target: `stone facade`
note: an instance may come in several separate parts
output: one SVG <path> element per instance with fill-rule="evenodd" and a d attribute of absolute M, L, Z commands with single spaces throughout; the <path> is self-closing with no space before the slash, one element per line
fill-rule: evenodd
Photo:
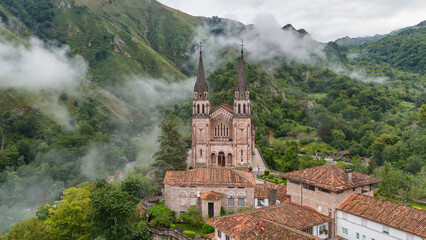
<path fill-rule="evenodd" d="M 251 110 L 247 80 L 244 68 L 244 61 L 242 52 L 237 85 L 235 91 L 235 97 L 233 106 L 222 105 L 220 106 L 210 106 L 208 88 L 205 79 L 201 53 L 200 54 L 200 60 L 198 69 L 197 80 L 194 88 L 193 105 L 192 132 L 192 160 L 191 165 L 194 167 L 232 167 L 246 169 L 253 166 L 252 157 L 254 153 L 255 142 L 254 141 L 254 129 L 251 123 Z"/>
<path fill-rule="evenodd" d="M 223 207 L 228 211 L 232 210 L 237 211 L 242 208 L 254 206 L 254 186 L 238 187 L 216 186 L 211 186 L 207 185 L 203 186 L 181 186 L 165 184 L 163 196 L 164 194 L 166 208 L 168 208 L 179 214 L 191 206 L 195 206 L 202 211 L 202 216 L 208 216 L 208 203 L 213 203 L 214 209 L 214 216 L 220 216 L 220 208 Z M 225 195 L 222 199 L 216 201 L 214 200 L 203 200 L 196 196 L 198 194 L 209 191 L 213 191 Z M 233 198 L 234 206 L 228 206 L 228 198 Z M 244 199 L 244 206 L 238 206 L 239 198 Z"/>

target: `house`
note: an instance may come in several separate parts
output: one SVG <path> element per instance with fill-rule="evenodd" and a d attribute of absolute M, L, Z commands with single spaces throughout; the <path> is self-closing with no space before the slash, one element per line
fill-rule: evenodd
<path fill-rule="evenodd" d="M 381 239 L 394 240 L 400 239 L 413 240 L 419 240 L 426 239 L 426 211 L 409 207 L 395 203 L 357 193 L 352 195 L 337 207 L 337 234 L 342 237 L 352 240 L 377 240 Z"/>
<path fill-rule="evenodd" d="M 287 194 L 286 193 L 287 186 L 278 184 L 268 184 L 264 183 L 266 184 L 256 184 L 254 195 L 254 207 L 257 208 L 278 204 L 286 201 Z"/>
<path fill-rule="evenodd" d="M 347 169 L 340 168 L 332 165 L 323 165 L 315 167 L 281 174 L 280 176 L 288 180 L 287 183 L 287 194 L 291 196 L 291 202 L 293 203 L 311 207 L 324 214 L 326 214 L 335 218 L 335 211 L 336 207 L 354 193 L 360 193 L 372 196 L 374 191 L 373 184 L 380 182 L 379 179 Z"/>
<path fill-rule="evenodd" d="M 250 167 L 256 168 L 258 164 L 254 166 L 252 158 L 256 151 L 254 138 L 255 134 L 254 129 L 251 123 L 251 106 L 247 79 L 245 71 L 243 51 L 241 49 L 241 57 L 237 82 L 236 84 L 234 101 L 233 106 L 224 105 L 214 106 L 210 106 L 208 86 L 205 77 L 201 50 L 199 61 L 198 72 L 193 94 L 192 141 L 191 156 L 191 163 L 192 167 L 227 167 L 238 168 L 247 170 Z"/>
<path fill-rule="evenodd" d="M 219 216 L 221 207 L 228 211 L 237 211 L 242 208 L 246 208 L 254 205 L 254 194 L 256 183 L 252 173 L 230 168 L 197 168 L 184 171 L 167 171 L 163 180 L 164 186 L 163 193 L 166 207 L 180 214 L 186 211 L 189 207 L 194 206 L 201 211 L 203 216 Z"/>
<path fill-rule="evenodd" d="M 328 229 L 333 219 L 311 208 L 294 204 L 282 203 L 281 204 L 248 211 L 211 219 L 207 219 L 206 222 L 215 228 L 215 234 L 213 239 L 221 239 L 228 240 L 233 239 L 237 240 L 242 239 L 322 239 L 328 238 Z"/>

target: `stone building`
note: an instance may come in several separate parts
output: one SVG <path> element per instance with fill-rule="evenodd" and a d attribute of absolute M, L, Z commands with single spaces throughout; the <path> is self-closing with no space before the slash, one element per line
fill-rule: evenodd
<path fill-rule="evenodd" d="M 237 82 L 235 90 L 234 106 L 223 105 L 217 106 L 210 106 L 208 87 L 205 77 L 201 50 L 200 55 L 197 78 L 194 89 L 193 98 L 192 139 L 192 161 L 190 165 L 194 167 L 231 167 L 245 169 L 251 166 L 256 169 L 257 165 L 253 166 L 252 158 L 255 153 L 254 130 L 251 123 L 251 106 L 249 96 L 249 89 L 244 64 L 243 50 L 241 50 L 241 57 Z"/>
<path fill-rule="evenodd" d="M 353 172 L 349 169 L 345 169 L 332 165 L 324 165 L 320 166 L 281 174 L 280 176 L 288 180 L 287 183 L 287 194 L 291 196 L 291 202 L 297 204 L 308 206 L 313 208 L 320 212 L 332 216 L 334 219 L 336 207 L 354 193 L 360 193 L 372 196 L 374 191 L 373 184 L 380 182 L 380 180 L 374 177 L 356 172 Z"/>
<path fill-rule="evenodd" d="M 253 175 L 247 172 L 228 168 L 197 168 L 185 171 L 167 171 L 163 180 L 164 186 L 163 193 L 166 207 L 180 214 L 186 211 L 189 207 L 194 206 L 201 211 L 203 216 L 219 216 L 221 207 L 228 211 L 237 211 L 242 208 L 246 208 L 254 205 L 254 193 L 256 185 Z"/>

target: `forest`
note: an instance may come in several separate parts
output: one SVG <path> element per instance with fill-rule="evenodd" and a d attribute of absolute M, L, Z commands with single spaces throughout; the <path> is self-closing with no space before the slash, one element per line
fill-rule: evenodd
<path fill-rule="evenodd" d="M 107 1 L 85 5 L 80 1 L 70 1 L 72 6 L 68 11 L 58 7 L 55 1 L 0 0 L 0 17 L 4 25 L 0 26 L 0 44 L 11 41 L 29 47 L 28 36 L 36 36 L 47 45 L 70 46 L 66 56 L 80 55 L 87 61 L 88 71 L 85 81 L 73 92 L 61 91 L 54 99 L 55 104 L 68 113 L 71 121 L 68 125 L 53 118 L 43 105 L 52 100 L 50 91 L 43 90 L 36 92 L 25 89 L 0 87 L 0 213 L 0 239 L 33 239 L 41 234 L 48 239 L 69 239 L 71 233 L 81 239 L 117 239 L 119 234 L 128 233 L 129 239 L 144 239 L 146 232 L 137 208 L 137 200 L 156 191 L 152 186 L 159 182 L 166 169 L 182 168 L 181 165 L 169 166 L 166 159 L 181 155 L 191 146 L 191 131 L 192 85 L 172 85 L 190 81 L 182 80 L 195 74 L 193 40 L 198 26 L 209 26 L 211 36 L 221 36 L 230 27 L 235 35 L 241 34 L 245 26 L 218 18 L 197 18 L 168 9 L 155 1 L 138 3 L 137 10 L 124 14 L 123 8 L 134 3 L 129 1 Z M 256 130 L 256 143 L 271 170 L 286 172 L 325 164 L 325 158 L 347 150 L 347 155 L 336 159 L 337 165 L 375 176 L 383 180 L 378 186 L 377 196 L 397 201 L 408 200 L 412 206 L 426 199 L 426 82 L 425 69 L 426 27 L 423 21 L 418 25 L 380 39 L 348 46 L 332 42 L 321 44 L 326 59 L 314 64 L 302 63 L 284 55 L 265 60 L 250 58 L 250 48 L 245 53 L 247 57 L 246 68 L 252 106 L 252 122 Z M 239 49 L 227 46 L 218 50 L 220 61 L 208 74 L 211 105 L 232 104 L 239 62 Z M 126 85 L 135 74 L 163 83 L 153 88 L 170 92 L 180 88 L 188 88 L 189 95 L 156 105 L 148 98 L 140 101 L 133 95 L 127 95 L 135 86 Z M 162 141 L 168 142 L 159 134 L 158 124 L 162 129 L 175 124 L 183 138 L 169 143 L 177 150 L 171 155 L 157 150 Z M 118 170 L 124 172 L 124 180 L 108 183 L 103 180 L 115 175 Z M 119 217 L 120 224 L 101 223 L 100 219 Z M 75 212 L 75 218 L 67 223 L 63 218 Z M 21 229 L 31 229 L 29 235 L 23 237 Z"/>

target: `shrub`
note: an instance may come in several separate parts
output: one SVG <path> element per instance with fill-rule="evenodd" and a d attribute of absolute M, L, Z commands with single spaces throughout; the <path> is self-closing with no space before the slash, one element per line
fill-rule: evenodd
<path fill-rule="evenodd" d="M 195 238 L 195 232 L 187 230 L 186 230 L 182 232 L 184 233 L 183 234 L 186 236 L 190 237 L 191 238 Z"/>
<path fill-rule="evenodd" d="M 305 145 L 311 143 L 315 141 L 313 138 L 302 138 L 301 140 L 300 138 L 300 143 L 301 145 Z"/>
<path fill-rule="evenodd" d="M 150 222 L 152 226 L 157 226 L 161 227 L 170 228 L 172 223 L 175 218 L 176 213 L 173 211 L 167 208 L 166 209 L 163 201 L 162 203 L 149 207 L 149 213 L 152 218 L 151 222 Z"/>
<path fill-rule="evenodd" d="M 220 209 L 220 216 L 225 216 L 227 214 L 225 208 L 222 206 Z"/>
<path fill-rule="evenodd" d="M 270 173 L 270 171 L 269 170 L 265 170 L 264 172 L 264 176 L 268 176 Z"/>
<path fill-rule="evenodd" d="M 197 210 L 195 206 L 191 206 L 193 207 L 188 208 L 187 212 L 180 214 L 180 218 L 185 222 L 190 224 L 194 226 L 202 226 L 204 223 L 204 221 L 202 217 L 201 211 Z"/>
<path fill-rule="evenodd" d="M 211 233 L 215 231 L 215 228 L 206 223 L 205 223 L 202 228 L 201 230 L 201 234 L 203 235 Z"/>
<path fill-rule="evenodd" d="M 267 177 L 267 178 L 272 180 L 273 179 L 275 178 L 275 175 L 271 174 L 270 173 Z"/>

